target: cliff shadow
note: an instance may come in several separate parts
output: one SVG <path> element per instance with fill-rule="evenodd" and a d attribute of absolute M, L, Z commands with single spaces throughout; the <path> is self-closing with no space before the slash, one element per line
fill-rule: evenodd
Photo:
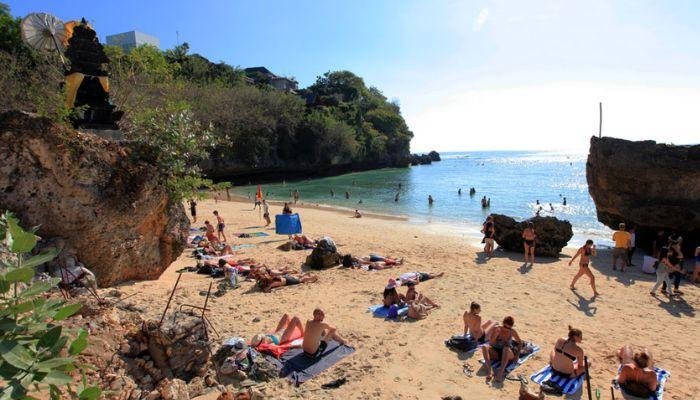
<path fill-rule="evenodd" d="M 620 272 L 618 260 L 618 270 L 612 270 L 612 251 L 607 249 L 600 249 L 596 257 L 592 258 L 590 266 L 595 271 L 593 272 L 603 276 L 608 281 L 614 280 L 619 283 L 627 287 L 634 285 L 641 282 L 649 285 L 649 290 L 657 278 L 654 274 L 647 274 L 641 271 L 641 266 L 643 255 L 640 253 L 638 257 L 633 257 L 633 266 L 626 268 L 625 272 Z"/>
<path fill-rule="evenodd" d="M 493 256 L 489 257 L 486 254 L 483 250 L 477 251 L 475 254 L 474 262 L 477 264 L 486 264 L 489 259 L 502 259 L 506 258 L 517 263 L 524 263 L 524 253 L 515 252 L 503 249 L 499 247 L 493 252 Z M 560 254 L 558 258 L 546 257 L 535 257 L 535 266 L 545 264 L 554 264 L 571 257 L 565 254 Z M 526 267 L 524 264 L 519 267 L 519 271 L 523 274 L 527 273 L 532 269 L 532 265 L 528 264 Z"/>

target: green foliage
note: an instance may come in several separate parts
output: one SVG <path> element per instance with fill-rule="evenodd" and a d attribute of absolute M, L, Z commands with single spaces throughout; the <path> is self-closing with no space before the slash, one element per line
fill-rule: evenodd
<path fill-rule="evenodd" d="M 145 110 L 133 120 L 133 125 L 126 133 L 127 137 L 141 146 L 147 156 L 159 169 L 166 178 L 166 183 L 172 194 L 179 200 L 188 196 L 206 181 L 201 178 L 199 163 L 207 158 L 214 142 L 210 127 L 205 126 L 196 120 L 186 104 L 179 104 L 169 104 L 167 109 L 153 109 Z"/>
<path fill-rule="evenodd" d="M 0 220 L 0 233 L 5 237 L 0 249 L 0 337 L 0 399 L 27 399 L 33 391 L 48 392 L 51 399 L 62 399 L 61 386 L 71 399 L 98 399 L 101 393 L 98 387 L 88 387 L 84 382 L 74 390 L 74 381 L 70 374 L 78 368 L 73 357 L 81 353 L 87 346 L 87 332 L 81 329 L 73 341 L 68 345 L 70 338 L 58 322 L 75 314 L 82 307 L 78 304 L 66 304 L 60 300 L 46 297 L 42 295 L 57 285 L 60 279 L 53 278 L 46 282 L 32 282 L 35 267 L 51 260 L 59 253 L 59 249 L 52 248 L 34 256 L 28 256 L 38 241 L 34 233 L 21 228 L 16 218 L 11 213 L 5 213 Z"/>

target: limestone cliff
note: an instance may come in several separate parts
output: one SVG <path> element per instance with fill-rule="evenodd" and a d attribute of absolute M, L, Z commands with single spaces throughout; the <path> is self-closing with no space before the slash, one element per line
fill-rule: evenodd
<path fill-rule="evenodd" d="M 661 229 L 678 231 L 685 239 L 684 253 L 691 256 L 700 236 L 700 145 L 688 146 L 676 146 L 647 141 L 634 142 L 620 139 L 592 137 L 587 164 L 587 179 L 590 193 L 596 205 L 598 220 L 614 230 L 621 221 L 637 227 L 638 247 L 649 248 L 655 231 Z"/>
<path fill-rule="evenodd" d="M 155 279 L 183 252 L 189 225 L 182 204 L 171 200 L 155 167 L 133 156 L 130 147 L 89 134 L 77 132 L 53 123 L 49 120 L 17 112 L 0 113 L 0 210 L 8 209 L 20 217 L 25 226 L 39 226 L 38 234 L 43 237 L 62 236 L 68 245 L 75 248 L 79 259 L 96 273 L 99 284 L 103 286 L 134 279 Z"/>

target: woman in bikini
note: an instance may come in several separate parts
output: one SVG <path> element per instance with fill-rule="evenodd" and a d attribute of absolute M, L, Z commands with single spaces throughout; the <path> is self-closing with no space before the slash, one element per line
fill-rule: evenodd
<path fill-rule="evenodd" d="M 536 235 L 534 229 L 534 224 L 528 221 L 527 226 L 522 233 L 522 237 L 524 240 L 525 264 L 528 262 L 528 258 L 530 258 L 532 264 L 534 265 L 535 245 Z"/>
<path fill-rule="evenodd" d="M 573 279 L 570 285 L 570 290 L 575 290 L 575 284 L 580 277 L 584 275 L 588 276 L 591 286 L 593 290 L 594 296 L 598 296 L 599 294 L 596 290 L 595 283 L 595 279 L 589 267 L 590 260 L 590 256 L 596 256 L 596 248 L 592 240 L 588 239 L 583 247 L 579 248 L 577 252 L 569 262 L 569 266 L 571 266 L 574 260 L 578 257 L 580 257 L 579 266 L 579 270 Z"/>
<path fill-rule="evenodd" d="M 318 276 L 308 273 L 304 273 L 296 277 L 288 274 L 273 277 L 266 272 L 262 277 L 258 279 L 258 283 L 264 292 L 270 292 L 274 288 L 299 284 L 316 282 L 318 280 Z"/>
<path fill-rule="evenodd" d="M 550 366 L 555 372 L 561 375 L 573 377 L 577 377 L 585 373 L 584 358 L 584 352 L 578 344 L 582 341 L 582 330 L 568 326 L 568 338 L 559 338 L 555 344 L 554 350 L 550 354 Z"/>
<path fill-rule="evenodd" d="M 258 334 L 254 336 L 250 342 L 250 346 L 257 347 L 264 343 L 270 343 L 276 345 L 283 343 L 289 342 L 294 339 L 303 337 L 304 329 L 300 319 L 297 316 L 290 318 L 288 314 L 284 314 L 280 320 L 274 332 L 265 334 Z"/>
<path fill-rule="evenodd" d="M 505 373 L 505 369 L 510 362 L 516 360 L 520 353 L 520 348 L 522 345 L 522 341 L 517 333 L 513 328 L 514 324 L 514 319 L 510 315 L 504 318 L 502 326 L 495 326 L 491 331 L 488 337 L 489 344 L 482 346 L 482 351 L 487 371 L 486 380 L 490 381 L 494 376 L 491 364 L 491 360 L 501 360 L 500 367 L 495 376 L 497 381 L 502 381 Z"/>

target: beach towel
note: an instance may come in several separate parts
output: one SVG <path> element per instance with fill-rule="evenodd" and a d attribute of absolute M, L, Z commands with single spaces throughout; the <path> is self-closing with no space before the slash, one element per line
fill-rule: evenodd
<path fill-rule="evenodd" d="M 395 306 L 396 311 L 396 315 L 392 312 L 391 307 L 387 307 L 382 304 L 374 305 L 367 308 L 372 312 L 375 317 L 382 318 L 394 318 L 401 317 L 405 316 L 408 312 L 408 304 L 401 308 L 396 308 Z"/>
<path fill-rule="evenodd" d="M 303 343 L 303 338 L 299 337 L 290 341 L 276 345 L 272 343 L 264 343 L 259 345 L 256 349 L 261 352 L 267 354 L 271 355 L 277 358 L 279 358 L 285 353 L 292 348 L 296 347 L 300 347 Z"/>
<path fill-rule="evenodd" d="M 567 375 L 560 374 L 554 371 L 549 364 L 537 372 L 531 375 L 531 380 L 539 385 L 550 379 L 558 384 L 562 388 L 563 394 L 570 395 L 575 393 L 581 388 L 585 378 L 585 374 L 578 377 L 571 377 Z"/>
<path fill-rule="evenodd" d="M 256 246 L 253 244 L 238 244 L 240 245 L 235 245 L 231 246 L 233 252 L 234 251 L 238 251 L 249 248 L 253 248 Z"/>
<path fill-rule="evenodd" d="M 252 233 L 244 232 L 240 232 L 238 233 L 234 233 L 234 236 L 241 238 L 252 237 L 264 237 L 269 236 L 269 234 L 265 232 L 250 232 Z"/>
<path fill-rule="evenodd" d="M 334 365 L 344 358 L 355 352 L 354 348 L 345 345 L 341 345 L 334 341 L 329 341 L 327 346 L 323 352 L 318 356 L 313 358 L 305 354 L 302 349 L 298 348 L 291 349 L 286 352 L 278 359 L 270 355 L 265 356 L 266 360 L 278 368 L 280 377 L 285 377 L 297 386 L 313 378 Z"/>
<path fill-rule="evenodd" d="M 302 227 L 299 215 L 297 214 L 279 214 L 275 216 L 275 228 L 276 234 L 284 234 L 289 235 L 302 233 Z"/>
<path fill-rule="evenodd" d="M 510 362 L 506 367 L 505 372 L 506 374 L 511 372 L 519 366 L 523 364 L 537 353 L 540 349 L 538 345 L 533 345 L 532 352 L 526 355 L 521 355 L 519 359 L 515 361 Z M 501 364 L 500 360 L 491 361 L 491 367 L 494 371 L 500 368 Z M 482 359 L 478 361 L 483 364 L 486 361 Z"/>
<path fill-rule="evenodd" d="M 666 381 L 670 378 L 670 373 L 666 370 L 656 367 L 654 367 L 654 372 L 656 373 L 657 377 L 658 386 L 656 391 L 653 396 L 648 397 L 648 400 L 662 400 Z M 639 399 L 640 398 L 626 394 L 619 385 L 617 381 L 617 375 L 613 381 L 614 387 L 622 392 L 624 397 L 629 400 Z M 618 374 L 622 367 L 621 365 L 618 369 Z"/>

